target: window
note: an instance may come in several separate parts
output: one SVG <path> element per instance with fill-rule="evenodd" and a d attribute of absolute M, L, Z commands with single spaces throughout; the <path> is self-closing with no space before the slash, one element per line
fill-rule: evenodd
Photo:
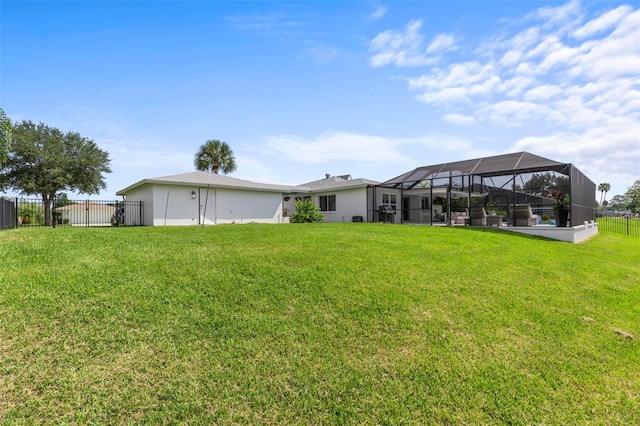
<path fill-rule="evenodd" d="M 424 195 L 421 199 L 421 209 L 430 209 L 429 197 L 424 197 Z"/>
<path fill-rule="evenodd" d="M 336 211 L 336 196 L 334 195 L 329 195 L 325 196 L 320 196 L 319 199 L 319 206 L 321 211 Z"/>
<path fill-rule="evenodd" d="M 397 207 L 396 194 L 382 194 L 382 203 L 385 205 L 391 205 L 394 211 L 395 211 Z"/>

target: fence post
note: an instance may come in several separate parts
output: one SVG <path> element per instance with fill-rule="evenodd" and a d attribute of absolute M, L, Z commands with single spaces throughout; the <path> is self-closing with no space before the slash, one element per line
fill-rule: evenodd
<path fill-rule="evenodd" d="M 629 227 L 629 223 L 630 219 L 629 217 L 624 218 L 626 219 L 626 227 L 627 235 L 630 235 Z"/>

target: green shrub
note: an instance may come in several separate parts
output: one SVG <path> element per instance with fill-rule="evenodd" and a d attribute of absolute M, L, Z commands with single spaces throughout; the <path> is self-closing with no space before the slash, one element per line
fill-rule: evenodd
<path fill-rule="evenodd" d="M 324 217 L 320 211 L 318 206 L 310 200 L 300 200 L 295 203 L 295 212 L 291 215 L 290 222 L 295 223 L 306 223 L 319 222 L 324 220 Z"/>
<path fill-rule="evenodd" d="M 23 203 L 25 202 L 19 204 L 18 215 L 23 225 L 40 225 L 44 224 L 44 215 L 43 208 L 41 205 L 33 203 Z"/>

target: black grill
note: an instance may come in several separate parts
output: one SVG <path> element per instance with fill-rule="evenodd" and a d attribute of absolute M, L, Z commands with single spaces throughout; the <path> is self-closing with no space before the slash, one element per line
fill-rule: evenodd
<path fill-rule="evenodd" d="M 394 220 L 395 210 L 392 205 L 380 205 L 378 209 L 378 222 L 385 222 L 385 223 L 389 222 L 393 223 Z"/>

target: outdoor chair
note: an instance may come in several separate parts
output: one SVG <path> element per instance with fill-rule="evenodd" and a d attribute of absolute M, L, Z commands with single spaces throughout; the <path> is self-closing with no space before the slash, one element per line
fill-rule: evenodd
<path fill-rule="evenodd" d="M 513 218 L 515 219 L 515 226 L 532 226 L 536 225 L 537 221 L 537 217 L 533 213 L 530 204 L 515 204 L 515 211 L 512 206 L 511 210 L 514 211 Z"/>
<path fill-rule="evenodd" d="M 470 218 L 466 212 L 452 212 L 451 215 L 451 225 L 465 225 L 467 220 Z"/>
<path fill-rule="evenodd" d="M 472 207 L 471 206 L 469 215 L 470 219 L 470 225 L 475 226 L 487 226 L 487 218 L 488 216 L 486 212 L 484 207 L 480 206 Z"/>
<path fill-rule="evenodd" d="M 498 215 L 494 212 L 492 212 L 486 218 L 488 227 L 489 226 L 498 226 L 498 227 L 502 226 L 504 216 L 500 215 Z"/>

